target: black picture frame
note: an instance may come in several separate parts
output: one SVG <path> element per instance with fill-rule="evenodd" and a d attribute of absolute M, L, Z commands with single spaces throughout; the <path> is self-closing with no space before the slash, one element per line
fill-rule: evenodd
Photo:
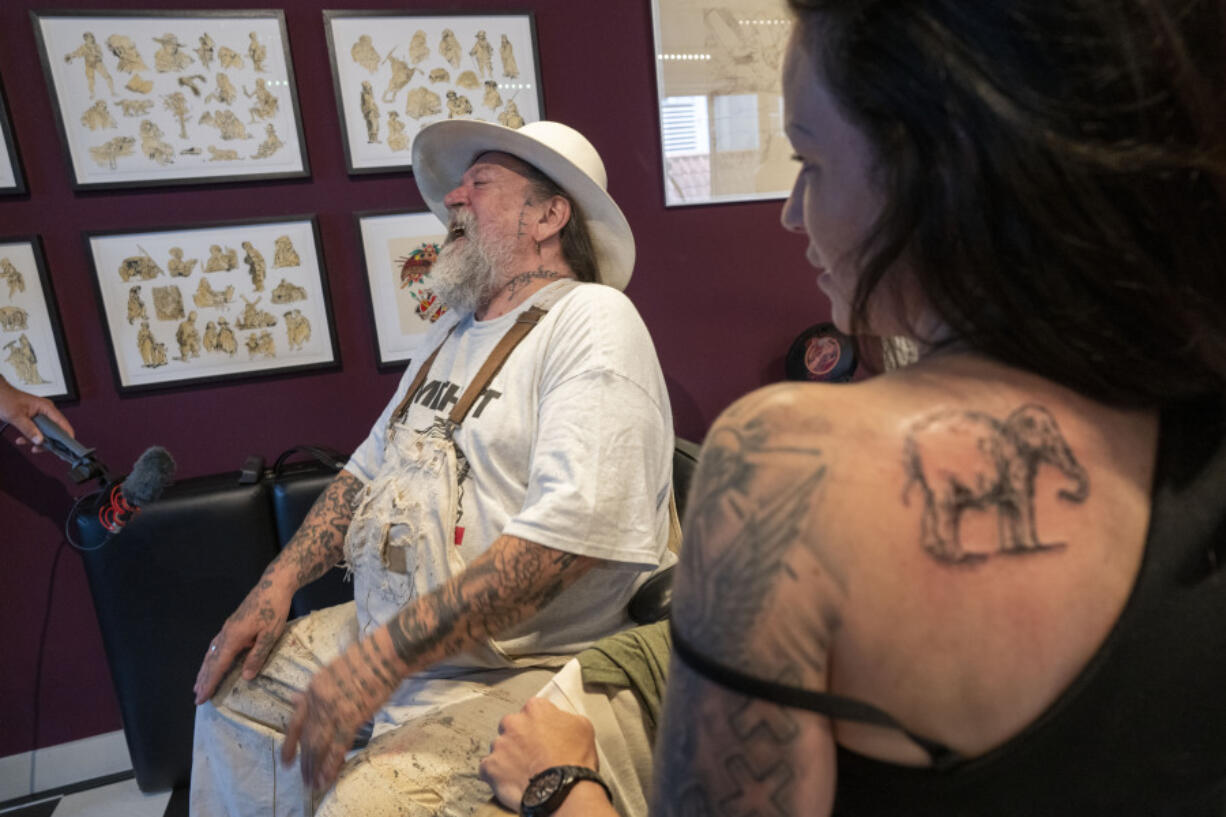
<path fill-rule="evenodd" d="M 497 36 L 512 32 L 515 36 L 512 51 L 518 69 L 515 76 L 502 76 L 513 81 L 499 85 L 512 92 L 499 107 L 487 111 L 494 122 L 507 111 L 507 100 L 514 102 L 522 124 L 546 118 L 534 11 L 526 10 L 444 11 L 322 10 L 347 172 L 352 175 L 411 171 L 411 139 L 424 125 L 450 117 L 440 94 L 451 90 L 462 96 L 477 92 L 450 79 L 451 72 L 481 73 L 462 66 L 475 61 L 467 49 L 474 32 L 488 29 Z M 456 35 L 461 43 L 461 66 L 444 68 L 440 59 L 425 59 L 411 66 L 410 84 L 420 83 L 432 93 L 438 89 L 439 112 L 423 116 L 415 122 L 406 105 L 399 103 L 401 86 L 394 92 L 392 102 L 384 101 L 391 85 L 385 88 L 378 104 L 401 105 L 404 109 L 404 147 L 392 149 L 385 138 L 378 149 L 363 150 L 369 142 L 359 141 L 362 125 L 360 90 L 351 95 L 346 90 L 365 74 L 349 67 L 357 58 L 344 59 L 345 43 L 337 44 L 337 24 L 378 19 L 380 40 L 394 44 L 387 57 L 372 41 L 371 46 L 381 59 L 378 70 L 367 74 L 382 78 L 393 71 L 386 66 L 391 56 L 411 42 L 416 31 L 428 25 L 427 39 L 432 56 L 438 51 L 437 44 L 444 29 L 455 28 L 465 33 Z M 492 77 L 499 77 L 498 67 L 505 69 L 500 40 L 494 48 Z M 430 79 L 434 70 L 448 71 L 449 80 L 436 82 Z M 456 118 L 471 118 L 483 111 L 481 102 L 472 105 L 473 114 Z M 525 45 L 532 51 L 530 60 L 522 53 Z M 518 96 L 525 91 L 532 91 L 525 99 Z M 531 101 L 520 110 L 519 102 Z M 416 88 L 408 87 L 405 97 Z M 484 72 L 477 82 L 485 82 Z M 425 79 L 417 81 L 419 72 Z"/>
<path fill-rule="evenodd" d="M 116 388 L 121 394 L 339 369 L 341 362 L 317 215 L 304 214 L 123 230 L 85 231 L 82 235 L 102 316 Z M 196 366 L 178 339 L 178 324 L 171 335 L 166 323 L 179 321 L 176 317 L 163 319 L 154 285 L 160 280 L 174 284 L 179 276 L 187 287 L 197 286 L 189 308 L 179 290 L 179 310 L 185 317 L 194 311 L 205 329 L 199 357 L 217 355 Z M 160 358 L 144 359 L 146 344 L 141 343 L 132 316 L 131 299 L 125 302 L 123 319 L 119 305 L 123 289 L 151 284 L 150 298 L 163 335 L 178 342 L 181 358 L 166 355 L 170 342 L 152 337 L 151 344 L 164 346 Z M 111 268 L 117 258 L 134 247 L 160 269 L 157 259 L 175 255 L 166 248 L 184 248 L 182 266 L 190 266 L 186 274 L 134 272 L 130 278 Z M 256 239 L 269 285 L 277 274 L 283 277 L 263 307 L 265 290 L 261 285 L 253 302 L 237 289 L 243 274 L 253 278 L 250 250 L 241 244 L 244 237 L 254 245 Z M 307 319 L 307 349 L 294 350 L 287 315 L 273 316 L 269 310 L 311 299 L 314 294 L 318 305 L 292 308 Z M 224 317 L 226 325 L 233 319 L 232 349 L 209 349 L 207 320 L 215 319 L 219 325 Z M 214 259 L 205 248 L 216 244 L 221 259 L 233 248 L 232 268 L 205 271 Z M 248 302 L 254 314 L 269 313 L 276 323 L 243 326 Z M 296 264 L 279 265 L 281 239 L 285 238 Z M 300 289 L 304 294 L 291 300 L 278 300 L 277 293 L 288 283 L 287 293 Z M 274 359 L 287 344 L 290 351 L 283 366 L 270 363 L 268 350 Z M 267 347 L 250 345 L 263 331 L 274 336 Z M 123 257 L 119 269 L 138 270 L 142 263 L 129 263 L 134 256 Z M 310 260 L 292 281 L 283 270 L 302 267 L 303 256 Z M 149 323 L 148 303 L 143 304 L 146 314 L 136 317 Z M 198 296 L 221 301 L 203 305 Z M 321 318 L 328 331 L 317 335 Z M 132 354 L 132 337 L 136 337 L 137 355 Z M 165 365 L 174 367 L 161 374 L 155 371 Z M 144 303 L 147 296 L 139 292 L 137 298 Z M 119 324 L 126 317 L 127 330 Z M 248 357 L 234 360 L 245 351 Z"/>
<path fill-rule="evenodd" d="M 8 103 L 2 81 L 0 81 L 0 136 L 3 140 L 5 150 L 0 153 L 0 160 L 7 160 L 9 173 L 14 178 L 11 184 L 6 183 L 5 175 L 0 167 L 0 196 L 25 194 L 28 190 L 13 127 L 11 122 Z"/>
<path fill-rule="evenodd" d="M 29 12 L 73 191 L 216 184 L 283 179 L 309 178 L 311 174 L 284 11 L 277 9 L 207 10 L 127 10 L 77 11 L 43 9 Z M 117 102 L 154 103 L 136 114 L 102 111 L 116 127 L 91 121 L 87 127 L 101 130 L 90 142 L 109 136 L 109 141 L 91 147 L 85 140 L 86 118 L 89 111 L 77 97 L 83 93 L 66 74 L 82 70 L 76 65 L 64 67 L 72 46 L 83 47 L 80 30 L 69 30 L 72 25 L 98 27 L 109 21 L 121 21 L 130 33 L 132 26 L 172 35 L 184 34 L 188 42 L 178 44 L 196 66 L 204 57 L 187 46 L 200 40 L 186 34 L 232 24 L 249 29 L 254 25 L 269 39 L 275 33 L 280 49 L 265 46 L 266 59 L 273 59 L 274 69 L 267 78 L 256 76 L 254 57 L 223 47 L 238 58 L 238 66 L 229 70 L 246 72 L 247 61 L 252 61 L 252 92 L 241 77 L 238 85 L 224 90 L 217 75 L 227 75 L 222 70 L 179 76 L 173 85 L 165 75 L 191 70 L 153 71 L 143 60 L 150 50 L 136 51 L 145 69 L 129 70 L 134 79 L 147 79 L 150 88 L 173 91 L 192 106 L 192 122 L 205 134 L 200 112 L 221 114 L 235 98 L 248 114 L 256 108 L 247 106 L 251 98 L 259 100 L 264 92 L 277 100 L 270 114 L 250 123 L 266 132 L 262 143 L 257 132 L 240 139 L 232 129 L 216 123 L 218 134 L 188 139 L 169 134 L 174 119 L 185 136 L 188 116 L 167 115 L 166 95 L 148 91 L 132 91 L 134 99 Z M 210 72 L 217 83 L 218 108 L 206 110 L 211 94 L 205 95 Z M 109 45 L 105 51 L 98 45 L 104 68 L 120 59 Z M 145 121 L 153 122 L 159 132 L 146 141 Z M 245 161 L 267 161 L 263 168 L 247 172 Z M 83 84 L 98 83 L 95 72 L 87 70 Z M 226 122 L 245 134 L 247 122 Z M 47 28 L 59 28 L 54 37 L 64 36 L 49 43 Z M 77 102 L 82 109 L 67 113 L 70 102 Z M 119 69 L 108 87 L 121 80 Z M 185 86 L 177 80 L 199 77 Z M 252 49 L 258 32 L 250 31 Z M 99 36 L 94 42 L 110 40 Z"/>
<path fill-rule="evenodd" d="M 0 265 L 0 309 L 14 305 L 17 296 L 34 296 L 19 298 L 33 308 L 41 294 L 41 314 L 36 316 L 35 326 L 42 330 L 38 350 L 45 352 L 45 343 L 53 344 L 60 377 L 50 388 L 40 388 L 40 384 L 27 382 L 13 377 L 9 367 L 8 353 L 12 352 L 8 345 L 13 339 L 10 331 L 0 328 L 0 371 L 15 385 L 24 390 L 55 401 L 74 401 L 78 397 L 74 372 L 65 342 L 62 324 L 52 282 L 49 274 L 41 235 L 0 236 L 0 260 L 9 260 L 14 253 L 9 248 L 24 248 L 29 254 L 29 262 L 38 279 L 38 291 L 34 290 L 29 279 L 25 278 L 23 292 L 15 293 L 14 288 L 7 280 L 4 265 Z M 27 271 L 31 268 L 18 261 Z M 40 360 L 46 362 L 45 354 Z"/>

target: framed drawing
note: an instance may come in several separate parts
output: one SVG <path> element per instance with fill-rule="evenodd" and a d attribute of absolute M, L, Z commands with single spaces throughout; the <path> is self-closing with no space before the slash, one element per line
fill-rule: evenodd
<path fill-rule="evenodd" d="M 441 15 L 324 10 L 324 21 L 349 174 L 405 170 L 410 167 L 413 136 L 425 125 L 446 118 L 472 118 L 517 127 L 544 117 L 534 20 L 532 13 L 489 12 Z"/>
<path fill-rule="evenodd" d="M 380 369 L 404 364 L 415 354 L 419 343 L 433 323 L 446 313 L 448 307 L 430 290 L 430 269 L 446 237 L 446 227 L 430 211 L 362 213 L 356 215 L 362 242 L 364 263 L 374 325 L 377 361 Z"/>
<path fill-rule="evenodd" d="M 0 195 L 25 193 L 26 189 L 25 181 L 22 171 L 13 131 L 9 117 L 7 102 L 2 86 L 0 88 Z"/>
<path fill-rule="evenodd" d="M 75 189 L 213 183 L 242 180 L 309 176 L 283 11 L 265 11 L 31 12 L 39 50 Z"/>
<path fill-rule="evenodd" d="M 704 0 L 652 0 L 652 4 L 665 205 L 672 206 L 786 198 L 799 172 L 783 125 L 781 66 L 791 22 L 782 14 L 780 4 L 766 0 L 724 0 L 716 6 Z"/>
<path fill-rule="evenodd" d="M 328 368 L 339 362 L 316 221 L 312 215 L 291 219 L 267 219 L 138 232 L 87 233 L 85 237 L 105 322 L 118 388 L 122 392 L 283 372 Z"/>
<path fill-rule="evenodd" d="M 30 393 L 52 399 L 75 399 L 77 395 L 50 280 L 47 273 L 41 240 L 36 237 L 0 238 L 0 369 L 0 373 L 10 382 Z"/>

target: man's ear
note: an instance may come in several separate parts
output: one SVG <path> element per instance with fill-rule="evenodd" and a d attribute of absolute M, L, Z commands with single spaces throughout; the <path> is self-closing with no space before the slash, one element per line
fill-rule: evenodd
<path fill-rule="evenodd" d="M 570 202 L 563 196 L 555 195 L 543 203 L 543 209 L 534 231 L 534 239 L 538 244 L 558 234 L 569 221 L 572 214 Z"/>

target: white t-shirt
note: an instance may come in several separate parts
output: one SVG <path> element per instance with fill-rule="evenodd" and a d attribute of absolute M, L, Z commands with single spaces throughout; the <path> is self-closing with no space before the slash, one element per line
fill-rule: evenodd
<path fill-rule="evenodd" d="M 667 544 L 673 438 L 671 412 L 662 373 L 648 331 L 628 298 L 611 287 L 586 283 L 563 296 L 512 353 L 455 434 L 460 474 L 460 517 L 456 530 L 460 554 L 469 564 L 503 533 L 562 551 L 604 559 L 610 564 L 591 570 L 540 613 L 499 636 L 498 645 L 510 655 L 570 654 L 627 625 L 626 606 L 634 591 L 651 573 L 676 561 Z M 370 482 L 383 463 L 388 423 L 424 360 L 454 325 L 410 408 L 404 425 L 422 431 L 449 413 L 492 350 L 522 312 L 551 288 L 547 286 L 511 313 L 489 321 L 445 315 L 423 341 L 421 359 L 411 361 L 394 396 L 345 468 L 364 482 Z"/>

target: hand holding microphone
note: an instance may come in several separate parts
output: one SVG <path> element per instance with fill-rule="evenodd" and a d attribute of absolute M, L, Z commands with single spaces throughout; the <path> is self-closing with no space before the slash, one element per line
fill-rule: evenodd
<path fill-rule="evenodd" d="M 8 383 L 4 378 L 0 376 L 0 421 L 12 424 L 24 438 L 33 443 L 35 452 L 41 450 L 44 433 L 37 426 L 38 418 L 43 417 L 50 419 L 61 428 L 67 438 L 72 440 L 73 432 L 72 427 L 51 401 L 20 390 Z"/>

